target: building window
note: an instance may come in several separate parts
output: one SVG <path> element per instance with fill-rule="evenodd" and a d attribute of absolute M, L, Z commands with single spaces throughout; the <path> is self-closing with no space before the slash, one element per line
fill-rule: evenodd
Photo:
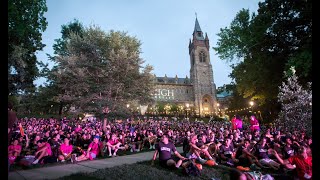
<path fill-rule="evenodd" d="M 186 93 L 188 93 L 188 89 L 187 88 Z"/>
<path fill-rule="evenodd" d="M 205 52 L 201 51 L 199 54 L 200 62 L 205 62 L 206 60 L 205 61 L 206 57 Z"/>
<path fill-rule="evenodd" d="M 204 102 L 207 103 L 208 101 L 208 99 L 204 99 Z"/>
<path fill-rule="evenodd" d="M 196 33 L 198 34 L 198 37 L 201 37 L 201 32 Z"/>

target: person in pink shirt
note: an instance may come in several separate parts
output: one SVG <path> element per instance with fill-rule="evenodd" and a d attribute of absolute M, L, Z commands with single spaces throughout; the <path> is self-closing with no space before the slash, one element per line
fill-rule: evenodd
<path fill-rule="evenodd" d="M 109 152 L 109 157 L 111 157 L 112 155 L 112 150 L 114 150 L 113 156 L 117 156 L 116 155 L 116 154 L 121 144 L 118 140 L 116 136 L 116 134 L 112 134 L 111 140 L 110 138 L 106 144 Z"/>
<path fill-rule="evenodd" d="M 64 142 L 65 143 L 61 144 L 60 149 L 60 154 L 58 158 L 61 162 L 64 162 L 66 160 L 70 160 L 71 158 L 71 154 L 73 150 L 73 147 L 70 143 L 69 145 L 69 140 L 68 138 L 64 138 Z"/>
<path fill-rule="evenodd" d="M 96 136 L 94 136 L 93 142 L 90 143 L 86 152 L 84 152 L 81 156 L 77 157 L 76 158 L 76 154 L 73 154 L 71 158 L 72 158 L 72 162 L 77 162 L 86 160 L 90 159 L 91 160 L 95 159 L 99 153 L 102 146 L 102 144 L 100 142 L 100 138 L 97 134 Z"/>
<path fill-rule="evenodd" d="M 252 132 L 257 131 L 261 130 L 260 129 L 259 122 L 253 114 L 251 117 L 250 115 L 250 129 Z"/>
<path fill-rule="evenodd" d="M 82 130 L 80 123 L 75 129 L 74 128 L 75 133 L 81 132 Z"/>
<path fill-rule="evenodd" d="M 236 118 L 235 123 L 236 121 L 236 128 L 240 130 L 241 131 L 242 131 L 242 127 L 243 129 L 242 124 L 242 120 L 240 116 L 238 115 L 236 115 L 235 118 Z"/>
<path fill-rule="evenodd" d="M 12 142 L 14 143 L 8 146 L 8 156 L 10 164 L 13 164 L 17 157 L 20 155 L 21 151 L 22 148 L 20 144 L 18 144 L 18 139 L 16 139 Z"/>
<path fill-rule="evenodd" d="M 52 152 L 51 147 L 49 143 L 43 140 L 40 140 L 37 142 L 38 148 L 35 154 L 36 160 L 31 164 L 36 164 L 40 161 L 39 160 L 43 158 L 44 157 L 53 155 L 52 154 Z"/>
<path fill-rule="evenodd" d="M 237 120 L 235 116 L 231 119 L 232 129 L 232 130 L 236 130 L 237 128 Z"/>

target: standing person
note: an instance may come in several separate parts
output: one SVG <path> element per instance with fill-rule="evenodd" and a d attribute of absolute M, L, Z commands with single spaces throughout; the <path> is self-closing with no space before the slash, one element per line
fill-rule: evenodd
<path fill-rule="evenodd" d="M 13 106 L 9 101 L 8 103 L 8 147 L 11 143 L 12 129 L 14 124 L 15 124 L 18 119 L 17 118 L 16 114 L 13 110 Z"/>
<path fill-rule="evenodd" d="M 241 117 L 238 115 L 237 114 L 235 118 L 236 118 L 235 122 L 236 120 L 236 129 L 239 129 L 241 132 L 243 127 L 242 125 L 242 123 L 243 125 Z"/>
<path fill-rule="evenodd" d="M 251 132 L 258 131 L 260 130 L 260 127 L 258 119 L 253 115 L 251 116 L 250 117 L 250 128 Z"/>
<path fill-rule="evenodd" d="M 154 161 L 159 153 L 159 157 L 160 165 L 167 168 L 179 168 L 182 163 L 183 160 L 186 160 L 186 158 L 181 155 L 180 154 L 176 149 L 175 145 L 171 142 L 169 142 L 169 137 L 167 134 L 164 134 L 163 136 L 162 134 L 161 141 L 156 145 L 156 149 L 154 153 L 151 165 L 154 165 Z M 179 159 L 177 162 L 173 159 L 172 155 L 172 151 Z"/>
<path fill-rule="evenodd" d="M 16 114 L 13 110 L 13 106 L 9 101 L 8 104 L 8 147 L 11 143 L 12 130 L 13 126 L 17 120 L 17 118 Z M 8 173 L 9 171 L 10 167 L 10 163 L 8 158 Z"/>
<path fill-rule="evenodd" d="M 232 130 L 236 130 L 237 128 L 237 123 L 236 114 L 231 120 Z"/>

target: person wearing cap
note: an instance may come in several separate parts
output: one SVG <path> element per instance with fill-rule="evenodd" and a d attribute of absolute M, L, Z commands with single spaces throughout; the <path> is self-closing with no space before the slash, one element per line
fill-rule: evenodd
<path fill-rule="evenodd" d="M 96 158 L 100 151 L 101 144 L 100 141 L 100 136 L 96 135 L 95 134 L 93 141 L 90 143 L 86 152 L 84 150 L 84 152 L 81 156 L 77 157 L 76 158 L 76 154 L 73 154 L 71 158 L 72 158 L 72 162 L 77 162 L 87 160 L 89 159 L 92 160 Z"/>
<path fill-rule="evenodd" d="M 165 135 L 162 135 L 161 140 L 156 146 L 156 147 L 152 160 L 151 165 L 154 165 L 154 162 L 158 154 L 159 154 L 159 162 L 162 167 L 171 168 L 179 168 L 182 163 L 183 160 L 186 160 L 186 158 L 181 155 L 180 154 L 176 149 L 175 145 L 171 142 L 169 141 L 169 137 L 167 134 L 163 134 Z M 179 159 L 177 162 L 173 159 L 172 154 L 173 152 Z"/>

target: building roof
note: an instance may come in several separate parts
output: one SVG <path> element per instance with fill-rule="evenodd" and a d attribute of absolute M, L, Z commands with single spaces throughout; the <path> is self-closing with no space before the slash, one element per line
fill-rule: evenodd
<path fill-rule="evenodd" d="M 201 31 L 199 32 L 203 31 L 201 29 L 198 21 L 196 17 L 194 32 L 195 31 L 196 32 L 197 32 Z"/>
<path fill-rule="evenodd" d="M 217 93 L 217 98 L 225 98 L 231 96 L 232 96 L 233 92 L 234 91 L 228 91 L 224 90 L 223 92 Z"/>
<path fill-rule="evenodd" d="M 159 83 L 165 83 L 165 80 L 167 80 L 167 83 L 177 84 L 190 84 L 190 79 L 188 78 L 181 78 L 165 77 L 156 77 L 156 82 Z M 176 82 L 177 80 L 177 83 Z"/>
<path fill-rule="evenodd" d="M 192 33 L 195 33 L 195 36 L 197 40 L 205 40 L 205 37 L 204 39 L 203 34 L 198 21 L 196 17 L 194 32 Z M 199 36 L 198 34 L 200 31 L 201 35 Z"/>

